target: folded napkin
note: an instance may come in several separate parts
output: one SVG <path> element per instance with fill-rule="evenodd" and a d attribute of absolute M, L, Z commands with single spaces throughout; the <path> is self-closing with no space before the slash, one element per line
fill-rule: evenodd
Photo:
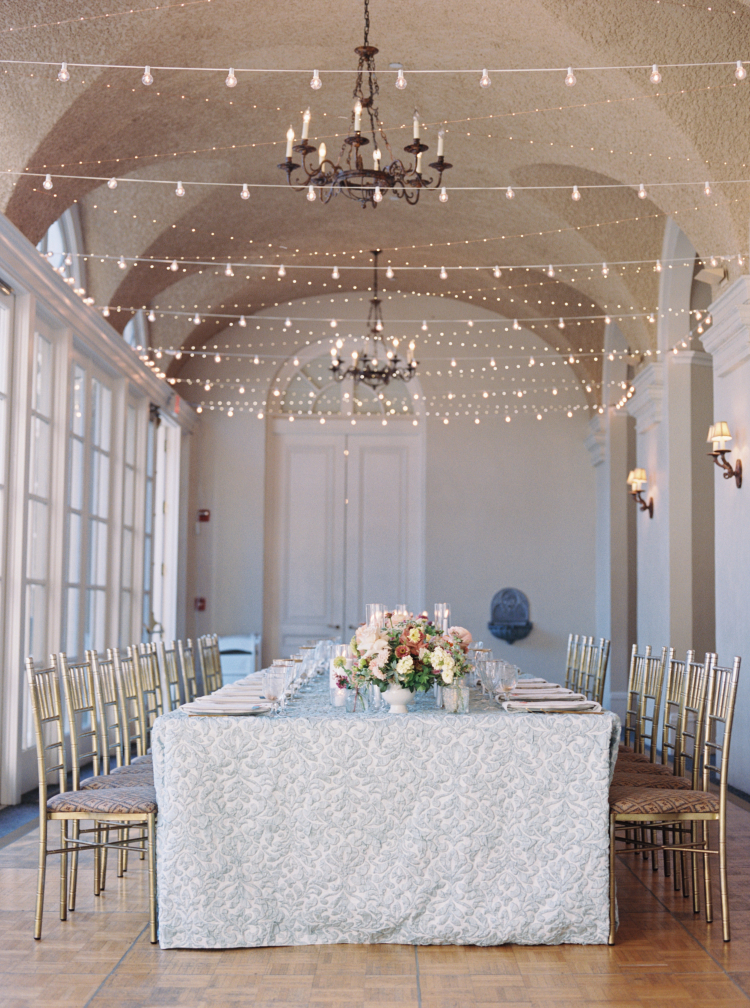
<path fill-rule="evenodd" d="M 537 677 L 522 677 L 517 681 L 525 686 L 533 686 L 537 685 L 548 686 L 554 686 L 558 684 L 548 682 L 547 680 Z"/>
<path fill-rule="evenodd" d="M 510 691 L 510 699 L 530 700 L 534 701 L 549 700 L 586 700 L 585 696 L 563 688 L 555 689 L 533 689 L 517 688 Z"/>
<path fill-rule="evenodd" d="M 182 705 L 180 709 L 190 714 L 221 714 L 225 715 L 259 713 L 273 709 L 272 705 L 266 702 L 259 702 L 251 700 L 233 699 L 228 698 L 223 701 L 202 697 L 191 703 Z"/>
<path fill-rule="evenodd" d="M 562 699 L 546 701 L 542 700 L 525 700 L 513 699 L 503 702 L 503 708 L 510 712 L 526 711 L 551 713 L 556 712 L 582 712 L 597 713 L 602 711 L 601 705 L 595 702 L 584 699 L 571 699 L 566 697 Z"/>

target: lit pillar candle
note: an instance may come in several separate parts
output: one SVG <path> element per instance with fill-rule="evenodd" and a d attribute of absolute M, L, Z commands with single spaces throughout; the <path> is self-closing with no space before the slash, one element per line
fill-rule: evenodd
<path fill-rule="evenodd" d="M 444 138 L 445 134 L 443 130 L 438 132 L 437 156 L 438 158 L 444 156 Z"/>
<path fill-rule="evenodd" d="M 419 141 L 420 137 L 420 125 L 419 116 L 417 112 L 415 111 L 413 119 L 413 137 L 415 141 Z"/>
<path fill-rule="evenodd" d="M 292 155 L 292 147 L 294 139 L 294 131 L 291 125 L 286 135 L 287 139 L 286 150 L 286 157 L 291 159 Z"/>
<path fill-rule="evenodd" d="M 303 115 L 303 121 L 301 137 L 302 140 L 307 140 L 309 133 L 309 126 L 311 115 L 308 108 Z"/>
<path fill-rule="evenodd" d="M 362 105 L 358 101 L 354 108 L 354 128 L 355 132 L 360 132 L 361 128 L 361 123 Z"/>
<path fill-rule="evenodd" d="M 321 165 L 326 158 L 327 152 L 325 143 L 321 143 L 319 150 L 319 165 Z"/>

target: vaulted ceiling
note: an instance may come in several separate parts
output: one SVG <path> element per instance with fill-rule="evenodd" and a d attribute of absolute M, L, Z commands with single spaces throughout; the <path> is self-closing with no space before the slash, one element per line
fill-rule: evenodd
<path fill-rule="evenodd" d="M 446 129 L 446 155 L 454 166 L 443 181 L 454 187 L 446 204 L 427 192 L 416 207 L 388 197 L 375 210 L 338 197 L 325 206 L 278 185 L 286 129 L 311 107 L 311 141 L 337 151 L 349 117 L 363 11 L 353 2 L 271 4 L 254 0 L 203 0 L 128 8 L 119 0 L 3 2 L 4 60 L 218 68 L 214 73 L 154 69 L 154 85 L 142 86 L 140 70 L 73 68 L 66 84 L 56 80 L 56 65 L 3 64 L 3 149 L 0 207 L 34 243 L 73 202 L 80 210 L 89 292 L 97 304 L 122 307 L 109 318 L 121 330 L 135 308 L 156 308 L 151 344 L 198 346 L 214 340 L 227 321 L 206 313 L 246 314 L 297 298 L 366 287 L 369 276 L 343 268 L 369 263 L 368 249 L 380 247 L 385 263 L 419 268 L 397 273 L 394 289 L 451 296 L 531 323 L 537 318 L 655 310 L 659 278 L 648 261 L 660 257 L 665 220 L 672 215 L 703 257 L 746 251 L 750 192 L 746 143 L 750 125 L 750 80 L 736 81 L 732 66 L 664 69 L 661 84 L 651 84 L 647 70 L 578 71 L 576 87 L 565 87 L 562 72 L 502 74 L 498 68 L 585 67 L 732 61 L 750 54 L 750 11 L 744 3 L 654 0 L 544 0 L 410 4 L 373 0 L 371 41 L 379 47 L 380 113 L 394 151 L 410 143 L 412 114 L 418 108 L 432 157 L 438 128 Z M 644 350 L 654 346 L 655 328 L 642 317 L 620 323 L 629 345 Z M 216 262 L 216 267 L 140 262 L 123 270 L 107 255 Z M 570 339 L 591 349 L 602 346 L 603 324 L 579 327 Z M 408 74 L 410 70 L 460 70 L 491 67 L 492 86 L 480 89 L 477 73 Z M 281 279 L 273 266 L 321 265 L 340 265 L 338 281 L 326 270 L 291 270 Z M 223 83 L 228 67 L 268 70 L 239 76 L 234 89 Z M 409 87 L 396 91 L 391 62 L 404 65 Z M 523 265 L 597 263 L 556 269 L 555 278 Z M 512 201 L 504 196 L 506 185 L 566 187 L 518 192 Z M 310 90 L 312 68 L 321 69 L 323 88 Z M 200 311 L 201 324 L 167 311 Z M 53 190 L 44 190 L 39 172 L 53 175 Z M 251 183 L 250 199 L 240 200 L 238 184 Z M 466 268 L 439 279 L 440 266 Z M 633 188 L 582 188 L 621 182 Z M 175 196 L 175 181 L 185 182 L 185 197 Z M 582 187 L 581 200 L 571 200 L 572 185 Z M 169 373 L 176 376 L 185 362 L 173 361 Z M 636 196 L 641 181 L 647 186 L 647 199 Z M 223 275 L 226 262 L 234 264 L 234 277 Z"/>

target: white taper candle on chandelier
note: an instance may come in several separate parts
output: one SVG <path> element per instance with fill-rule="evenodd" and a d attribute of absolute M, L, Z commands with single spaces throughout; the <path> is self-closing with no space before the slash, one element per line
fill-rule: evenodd
<path fill-rule="evenodd" d="M 311 117 L 310 109 L 308 108 L 303 115 L 303 121 L 301 137 L 302 140 L 307 140 L 309 133 L 309 125 Z"/>
<path fill-rule="evenodd" d="M 416 110 L 413 117 L 413 137 L 415 141 L 419 141 L 420 137 L 420 125 L 419 116 Z"/>
<path fill-rule="evenodd" d="M 319 165 L 321 165 L 326 158 L 327 152 L 325 143 L 321 143 L 318 154 L 319 154 Z"/>
<path fill-rule="evenodd" d="M 445 133 L 442 129 L 438 132 L 437 155 L 438 158 L 444 156 L 444 141 Z"/>
<path fill-rule="evenodd" d="M 361 124 L 362 106 L 359 100 L 354 107 L 354 128 L 355 132 L 360 132 L 361 128 Z"/>
<path fill-rule="evenodd" d="M 290 159 L 292 156 L 292 147 L 294 139 L 294 131 L 291 125 L 286 135 L 287 140 L 286 149 L 286 158 Z"/>

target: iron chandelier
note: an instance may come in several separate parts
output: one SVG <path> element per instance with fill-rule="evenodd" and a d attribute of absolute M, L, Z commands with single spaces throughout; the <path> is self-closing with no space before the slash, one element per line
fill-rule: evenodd
<path fill-rule="evenodd" d="M 373 291 L 367 320 L 368 332 L 365 338 L 365 351 L 360 355 L 356 350 L 352 354 L 352 362 L 348 367 L 344 367 L 340 354 L 340 347 L 331 348 L 332 362 L 329 370 L 338 381 L 353 377 L 355 383 L 363 383 L 374 390 L 388 385 L 391 380 L 398 379 L 408 382 L 416 375 L 418 364 L 413 358 L 414 342 L 410 343 L 407 352 L 407 359 L 404 363 L 396 353 L 397 340 L 393 340 L 393 349 L 388 347 L 382 335 L 383 323 L 378 283 L 378 258 L 380 250 L 372 250 L 374 270 Z"/>
<path fill-rule="evenodd" d="M 382 126 L 376 102 L 379 91 L 374 59 L 379 49 L 369 44 L 369 0 L 364 0 L 364 44 L 355 48 L 359 59 L 353 96 L 354 105 L 351 117 L 351 134 L 345 138 L 336 163 L 327 156 L 325 144 L 320 144 L 317 167 L 309 162 L 317 148 L 309 144 L 308 138 L 310 115 L 309 108 L 304 114 L 300 142 L 295 144 L 294 130 L 291 126 L 287 134 L 286 160 L 277 166 L 286 172 L 288 184 L 298 191 L 307 190 L 307 199 L 313 201 L 317 198 L 328 204 L 333 195 L 341 193 L 358 202 L 364 208 L 369 204 L 374 208 L 382 201 L 384 191 L 389 191 L 413 205 L 417 203 L 422 189 L 441 186 L 443 172 L 453 166 L 443 159 L 444 134 L 441 130 L 438 136 L 437 160 L 429 165 L 437 174 L 436 178 L 426 178 L 422 173 L 422 156 L 429 148 L 420 141 L 420 120 L 415 110 L 413 121 L 413 142 L 404 148 L 405 152 L 413 156 L 408 165 L 394 155 Z M 372 167 L 365 164 L 364 149 L 372 142 Z M 301 164 L 293 161 L 293 152 L 301 156 Z M 321 85 L 316 70 L 312 85 Z M 367 128 L 361 129 L 364 116 Z M 400 73 L 398 81 L 406 82 Z"/>

